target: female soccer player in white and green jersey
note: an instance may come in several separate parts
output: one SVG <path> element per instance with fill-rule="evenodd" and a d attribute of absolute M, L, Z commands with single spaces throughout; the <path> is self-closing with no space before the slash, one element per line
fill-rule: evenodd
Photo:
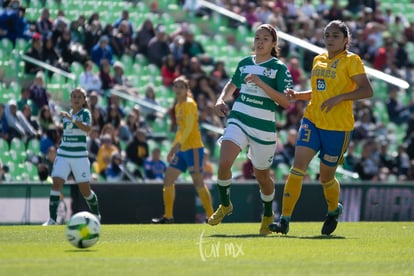
<path fill-rule="evenodd" d="M 100 219 L 100 215 L 98 201 L 96 194 L 92 191 L 89 183 L 90 175 L 90 166 L 86 144 L 87 135 L 91 127 L 91 116 L 86 99 L 86 91 L 81 88 L 75 88 L 70 95 L 70 100 L 72 108 L 69 112 L 61 112 L 63 124 L 63 135 L 61 142 L 57 151 L 57 155 L 53 167 L 52 175 L 53 182 L 50 194 L 49 205 L 50 219 L 42 225 L 52 225 L 57 224 L 57 210 L 60 199 L 61 190 L 71 171 L 78 186 L 81 193 L 85 199 L 89 207 L 90 211 Z"/>
<path fill-rule="evenodd" d="M 272 203 L 274 196 L 274 182 L 269 174 L 276 146 L 276 133 L 275 112 L 278 104 L 284 108 L 288 107 L 290 101 L 284 91 L 292 86 L 292 79 L 286 65 L 278 59 L 278 37 L 275 29 L 270 24 L 262 24 L 256 30 L 254 40 L 254 55 L 246 57 L 240 61 L 230 81 L 226 84 L 216 102 L 215 111 L 220 116 L 227 116 L 229 111 L 226 102 L 239 87 L 241 93 L 237 98 L 228 117 L 226 129 L 222 138 L 217 181 L 221 203 L 219 207 L 208 220 L 209 225 L 216 225 L 221 222 L 224 216 L 231 214 L 233 209 L 229 194 L 232 181 L 232 175 L 231 168 L 236 158 L 242 149 L 248 146 L 248 156 L 254 167 L 254 173 L 260 187 L 260 195 L 263 202 L 263 215 L 259 234 L 266 235 L 271 233 L 267 226 L 273 221 Z"/>

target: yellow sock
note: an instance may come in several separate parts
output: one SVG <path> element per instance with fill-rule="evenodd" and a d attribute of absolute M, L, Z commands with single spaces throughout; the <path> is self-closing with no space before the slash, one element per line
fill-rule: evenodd
<path fill-rule="evenodd" d="M 197 192 L 203 206 L 205 210 L 207 218 L 208 218 L 212 215 L 214 211 L 212 206 L 212 202 L 211 195 L 206 185 L 205 185 L 202 187 L 197 189 Z"/>
<path fill-rule="evenodd" d="M 306 173 L 296 168 L 292 168 L 289 173 L 284 189 L 283 197 L 282 212 L 282 216 L 287 217 L 291 217 L 296 204 L 301 192 L 303 178 Z"/>
<path fill-rule="evenodd" d="M 323 190 L 324 194 L 328 207 L 328 212 L 332 212 L 336 210 L 338 208 L 339 198 L 340 189 L 340 185 L 336 178 L 334 178 L 326 183 L 322 183 Z"/>
<path fill-rule="evenodd" d="M 175 186 L 173 185 L 168 185 L 163 187 L 163 195 L 165 214 L 164 212 L 164 217 L 168 218 L 172 218 L 173 216 L 173 208 L 175 197 Z"/>

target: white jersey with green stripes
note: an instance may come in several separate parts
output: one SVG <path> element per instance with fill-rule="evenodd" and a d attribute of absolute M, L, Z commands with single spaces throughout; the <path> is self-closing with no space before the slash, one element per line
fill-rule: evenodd
<path fill-rule="evenodd" d="M 59 147 L 57 151 L 57 155 L 59 156 L 71 158 L 82 158 L 88 156 L 86 141 L 87 141 L 87 133 L 80 129 L 67 118 L 63 118 L 63 135 Z M 91 123 L 91 114 L 89 110 L 84 108 L 75 114 L 72 114 L 72 110 L 69 112 L 75 120 L 80 121 L 89 126 Z"/>
<path fill-rule="evenodd" d="M 255 63 L 255 56 L 249 56 L 240 61 L 232 78 L 232 83 L 240 89 L 240 93 L 233 106 L 227 121 L 228 124 L 234 124 L 240 127 L 246 135 L 253 140 L 261 144 L 270 144 L 275 143 L 276 138 L 276 134 L 275 112 L 278 104 L 272 100 L 260 87 L 252 83 L 246 83 L 244 80 L 247 74 L 252 74 L 257 75 L 267 84 L 282 94 L 288 88 L 293 88 L 291 75 L 286 65 L 276 58 L 272 58 L 262 63 Z"/>

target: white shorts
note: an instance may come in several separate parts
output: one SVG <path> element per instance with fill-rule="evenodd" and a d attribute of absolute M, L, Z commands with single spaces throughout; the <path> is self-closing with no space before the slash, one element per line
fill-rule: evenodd
<path fill-rule="evenodd" d="M 56 158 L 54 162 L 53 169 L 51 176 L 56 177 L 62 178 L 65 182 L 66 181 L 71 171 L 76 183 L 89 182 L 90 180 L 90 163 L 88 157 L 78 158 L 69 158 L 60 156 L 56 156 Z"/>
<path fill-rule="evenodd" d="M 251 160 L 254 167 L 259 170 L 264 170 L 269 168 L 272 164 L 276 147 L 276 142 L 273 144 L 261 144 L 257 142 L 252 139 L 244 132 L 237 126 L 233 124 L 229 124 L 225 129 L 224 133 L 220 140 L 228 140 L 234 143 L 239 146 L 241 150 L 248 146 L 249 146 L 248 150 L 247 157 Z"/>

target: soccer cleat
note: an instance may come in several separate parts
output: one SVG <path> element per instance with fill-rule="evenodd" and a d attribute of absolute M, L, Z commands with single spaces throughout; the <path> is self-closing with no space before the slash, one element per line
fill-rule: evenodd
<path fill-rule="evenodd" d="M 208 220 L 208 224 L 213 226 L 218 224 L 222 221 L 225 216 L 231 215 L 233 210 L 233 206 L 231 201 L 229 206 L 222 206 L 224 205 L 220 204 L 217 210 L 210 216 Z"/>
<path fill-rule="evenodd" d="M 271 216 L 262 216 L 260 231 L 259 230 L 260 235 L 268 235 L 272 233 L 272 231 L 270 231 L 269 226 L 273 221 L 274 217 L 273 215 Z"/>
<path fill-rule="evenodd" d="M 324 235 L 329 235 L 334 232 L 337 226 L 338 222 L 338 218 L 339 218 L 343 211 L 343 205 L 340 203 L 338 203 L 338 208 L 332 213 L 328 213 L 324 222 L 323 226 L 321 230 L 321 234 Z"/>
<path fill-rule="evenodd" d="M 174 223 L 174 218 L 167 218 L 163 216 L 159 218 L 153 218 L 152 221 L 153 224 L 170 224 Z"/>
<path fill-rule="evenodd" d="M 287 234 L 289 230 L 289 220 L 285 219 L 286 218 L 281 217 L 280 221 L 278 222 L 273 223 L 268 225 L 268 229 L 273 232 L 284 234 Z"/>
<path fill-rule="evenodd" d="M 42 226 L 59 225 L 58 224 L 54 219 L 50 218 L 49 219 L 49 220 L 43 223 Z"/>

